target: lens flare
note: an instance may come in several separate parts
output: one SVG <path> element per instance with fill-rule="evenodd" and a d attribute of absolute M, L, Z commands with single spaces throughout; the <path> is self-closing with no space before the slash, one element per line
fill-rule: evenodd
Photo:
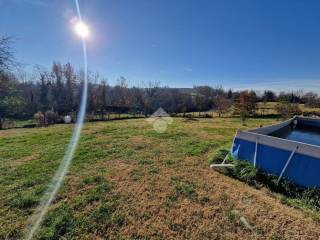
<path fill-rule="evenodd" d="M 82 38 L 87 38 L 89 35 L 89 28 L 84 22 L 80 21 L 79 22 L 75 24 L 75 30 L 76 34 Z"/>
<path fill-rule="evenodd" d="M 80 107 L 78 115 L 76 124 L 74 129 L 73 134 L 61 163 L 46 191 L 40 202 L 40 203 L 33 214 L 30 219 L 30 225 L 26 232 L 25 239 L 29 240 L 33 239 L 35 235 L 40 227 L 48 211 L 51 204 L 55 198 L 63 182 L 68 171 L 78 145 L 81 133 L 83 126 L 86 109 L 88 89 L 88 82 L 87 73 L 88 69 L 87 62 L 87 51 L 85 38 L 89 35 L 89 30 L 87 26 L 82 22 L 81 17 L 80 9 L 79 5 L 78 0 L 75 0 L 77 10 L 80 21 L 76 26 L 79 25 L 76 28 L 77 32 L 82 39 L 82 43 L 84 62 L 84 66 L 83 87 L 81 100 Z"/>

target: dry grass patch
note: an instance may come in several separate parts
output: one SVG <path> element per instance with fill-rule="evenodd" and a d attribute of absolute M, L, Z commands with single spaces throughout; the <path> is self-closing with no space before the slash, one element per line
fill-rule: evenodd
<path fill-rule="evenodd" d="M 229 147 L 236 128 L 244 128 L 237 119 L 201 119 L 197 121 L 186 121 L 176 118 L 165 134 L 156 133 L 143 119 L 86 124 L 79 148 L 67 178 L 44 223 L 38 237 L 42 239 L 216 239 L 316 239 L 320 237 L 319 223 L 313 219 L 305 212 L 282 204 L 280 199 L 267 191 L 256 190 L 236 180 L 209 169 L 208 155 L 222 146 Z M 17 167 L 7 174 L 5 169 L 1 169 L 0 181 L 5 182 L 7 186 L 1 186 L 0 191 L 3 209 L 0 214 L 5 217 L 0 219 L 0 238 L 19 239 L 27 219 L 34 209 L 33 205 L 20 209 L 9 203 L 15 196 L 14 191 L 32 196 L 36 187 L 45 187 L 61 159 L 53 154 L 63 154 L 67 138 L 71 132 L 72 124 L 57 127 L 37 130 L 33 129 L 31 134 L 22 131 L 21 135 L 1 136 L 3 140 L 12 139 L 4 145 L 0 145 L 0 158 L 14 157 Z M 25 143 L 21 140 L 34 143 L 27 145 L 30 151 L 37 149 L 38 159 L 20 161 L 32 155 L 28 152 L 22 157 L 9 155 L 10 147 L 14 147 L 20 151 Z M 249 128 L 273 122 L 269 119 L 254 120 L 250 119 L 247 124 Z M 23 184 L 27 178 L 46 179 L 27 186 Z M 247 229 L 240 220 L 241 215 L 252 225 L 253 230 Z M 48 151 L 54 153 L 49 156 Z"/>
<path fill-rule="evenodd" d="M 16 160 L 12 161 L 8 160 L 8 162 L 7 166 L 13 169 L 15 169 L 25 164 L 29 164 L 31 161 L 39 159 L 39 154 L 36 153 L 34 154 L 20 158 Z"/>

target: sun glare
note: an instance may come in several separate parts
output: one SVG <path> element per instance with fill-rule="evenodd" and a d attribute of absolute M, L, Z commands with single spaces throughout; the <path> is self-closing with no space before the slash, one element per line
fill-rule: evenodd
<path fill-rule="evenodd" d="M 89 30 L 88 26 L 84 23 L 80 21 L 81 22 L 76 23 L 75 27 L 75 31 L 79 37 L 80 36 L 82 38 L 87 38 L 89 34 Z"/>

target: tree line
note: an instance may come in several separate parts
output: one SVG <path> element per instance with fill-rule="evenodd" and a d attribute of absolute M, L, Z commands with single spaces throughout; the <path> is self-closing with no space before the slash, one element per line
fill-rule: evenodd
<path fill-rule="evenodd" d="M 99 74 L 90 73 L 88 76 L 89 80 L 88 90 L 87 115 L 102 119 L 106 119 L 110 113 L 120 114 L 125 113 L 134 115 L 147 116 L 151 114 L 161 107 L 171 115 L 180 114 L 187 116 L 195 112 L 203 113 L 203 117 L 210 111 L 216 111 L 220 117 L 231 110 L 234 115 L 240 116 L 243 120 L 250 115 L 255 115 L 258 102 L 282 102 L 277 109 L 285 113 L 290 105 L 292 113 L 298 111 L 294 105 L 303 103 L 311 107 L 320 107 L 320 101 L 318 95 L 312 92 L 304 93 L 300 91 L 287 93 L 282 91 L 278 94 L 270 90 L 266 90 L 261 95 L 252 90 L 240 91 L 226 90 L 221 87 L 201 86 L 195 86 L 189 89 L 172 88 L 161 86 L 159 82 L 150 82 L 136 86 L 130 86 L 126 78 L 120 77 L 114 86 L 109 85 L 105 78 L 99 76 Z M 13 62 L 13 55 L 9 47 L 10 39 L 6 38 L 0 38 L 0 129 L 6 118 L 21 119 L 26 119 L 37 116 L 50 122 L 61 121 L 61 117 L 68 115 L 76 116 L 78 110 L 82 92 L 84 75 L 82 71 L 77 71 L 70 63 L 62 64 L 58 62 L 53 62 L 51 70 L 38 69 L 35 78 L 27 79 L 11 69 Z"/>

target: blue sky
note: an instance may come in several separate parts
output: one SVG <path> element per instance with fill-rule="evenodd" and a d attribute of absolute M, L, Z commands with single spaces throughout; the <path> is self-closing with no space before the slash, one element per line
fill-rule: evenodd
<path fill-rule="evenodd" d="M 91 34 L 88 40 L 89 58 L 89 68 L 105 76 L 112 85 L 119 76 L 124 76 L 133 84 L 151 81 L 160 81 L 162 85 L 177 87 L 191 87 L 195 85 L 208 84 L 213 86 L 220 85 L 236 89 L 243 88 L 285 90 L 302 89 L 320 91 L 320 1 L 284 0 L 219 0 L 103 0 L 79 1 L 83 16 L 91 28 Z M 68 61 L 81 68 L 82 59 L 80 41 L 74 34 L 70 20 L 76 15 L 74 1 L 60 0 L 51 1 L 39 0 L 0 0 L 0 34 L 16 37 L 15 49 L 17 59 L 31 68 L 37 64 L 49 68 L 54 59 L 63 63 Z"/>

